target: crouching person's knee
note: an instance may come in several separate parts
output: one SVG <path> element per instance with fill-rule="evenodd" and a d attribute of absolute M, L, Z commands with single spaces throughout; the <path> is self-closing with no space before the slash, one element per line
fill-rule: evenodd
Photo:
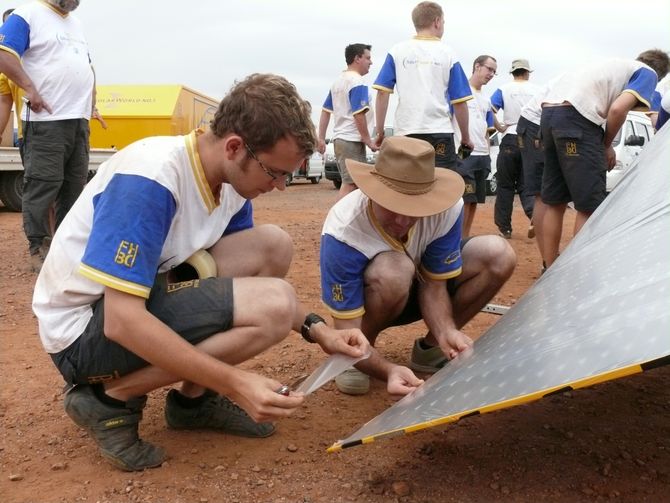
<path fill-rule="evenodd" d="M 258 247 L 263 250 L 265 258 L 265 270 L 263 275 L 278 277 L 284 277 L 288 271 L 290 266 L 293 254 L 293 243 L 289 234 L 276 225 L 266 224 L 258 227 L 260 238 L 258 243 Z"/>
<path fill-rule="evenodd" d="M 297 297 L 294 288 L 287 282 L 281 279 L 275 279 L 267 278 L 267 284 L 259 299 L 259 309 L 258 316 L 260 317 L 261 333 L 265 336 L 270 338 L 270 343 L 275 344 L 281 341 L 290 333 L 297 308 Z"/>
<path fill-rule="evenodd" d="M 517 261 L 516 254 L 514 250 L 507 240 L 499 236 L 488 236 L 491 240 L 489 248 L 489 255 L 486 260 L 490 272 L 494 277 L 504 282 L 511 276 L 516 266 Z"/>

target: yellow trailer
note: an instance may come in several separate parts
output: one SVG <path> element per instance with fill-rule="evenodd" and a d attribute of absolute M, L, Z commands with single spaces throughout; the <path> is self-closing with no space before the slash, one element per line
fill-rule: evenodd
<path fill-rule="evenodd" d="M 198 127 L 206 127 L 214 116 L 219 101 L 181 85 L 98 85 L 97 90 L 97 108 L 109 127 L 105 131 L 96 120 L 90 122 L 90 146 L 96 148 L 114 148 L 118 150 L 135 141 L 148 136 L 167 136 L 185 134 Z"/>

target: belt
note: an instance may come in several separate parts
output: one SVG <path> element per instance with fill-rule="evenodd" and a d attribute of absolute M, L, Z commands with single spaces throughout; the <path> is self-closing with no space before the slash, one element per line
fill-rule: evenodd
<path fill-rule="evenodd" d="M 542 104 L 542 108 L 561 107 L 572 106 L 571 102 L 565 101 L 564 102 L 556 104 L 557 103 L 544 103 Z"/>

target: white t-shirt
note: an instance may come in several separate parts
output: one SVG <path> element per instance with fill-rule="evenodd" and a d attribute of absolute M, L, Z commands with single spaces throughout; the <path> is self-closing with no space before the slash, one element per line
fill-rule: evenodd
<path fill-rule="evenodd" d="M 25 71 L 33 82 L 42 98 L 52 109 L 53 114 L 45 110 L 38 113 L 30 111 L 30 121 L 49 121 L 84 118 L 90 119 L 94 78 L 87 44 L 80 21 L 71 13 L 64 15 L 45 2 L 38 1 L 17 7 L 0 29 L 0 48 L 16 55 L 21 61 Z M 26 120 L 27 107 L 23 107 L 21 119 Z"/>
<path fill-rule="evenodd" d="M 488 128 L 493 126 L 493 114 L 490 101 L 481 91 L 471 87 L 471 89 L 474 99 L 467 101 L 469 117 L 469 132 L 470 140 L 474 143 L 474 148 L 471 154 L 480 156 L 489 155 L 490 151 L 490 147 L 488 139 Z M 455 133 L 454 141 L 455 145 L 459 145 L 461 137 L 460 130 L 457 121 L 452 116 L 452 123 Z"/>
<path fill-rule="evenodd" d="M 443 133 L 453 133 L 450 117 L 449 103 L 458 103 L 472 99 L 469 83 L 452 49 L 437 38 L 424 38 L 416 37 L 392 47 L 372 88 L 391 93 L 396 87 L 398 92 L 398 102 L 394 122 L 394 130 L 396 135 Z"/>
<path fill-rule="evenodd" d="M 182 263 L 198 250 L 210 248 L 225 234 L 253 226 L 251 204 L 227 184 L 223 184 L 218 202 L 210 189 L 197 153 L 195 131 L 188 136 L 147 138 L 129 145 L 103 164 L 72 207 L 55 235 L 35 287 L 33 299 L 33 310 L 38 318 L 40 337 L 47 352 L 56 353 L 66 348 L 82 334 L 92 315 L 92 305 L 103 295 L 105 286 L 147 299 L 157 273 L 165 272 Z"/>
<path fill-rule="evenodd" d="M 539 87 L 527 80 L 513 80 L 503 85 L 492 94 L 491 101 L 494 111 L 503 110 L 504 123 L 509 126 L 502 135 L 511 134 L 516 134 L 516 126 L 523 107 L 539 90 Z"/>
<path fill-rule="evenodd" d="M 364 315 L 364 272 L 369 262 L 381 252 L 396 251 L 406 253 L 425 277 L 440 280 L 446 280 L 458 276 L 462 269 L 462 259 L 460 251 L 463 203 L 462 198 L 452 207 L 438 214 L 418 219 L 409 231 L 406 242 L 401 242 L 387 234 L 375 217 L 368 198 L 361 190 L 355 190 L 336 203 L 329 212 L 322 230 L 320 258 L 322 293 L 322 299 L 334 318 L 351 319 Z"/>
<path fill-rule="evenodd" d="M 543 103 L 556 104 L 568 101 L 583 117 L 600 126 L 605 123 L 611 104 L 624 92 L 628 92 L 634 95 L 642 105 L 640 110 L 646 110 L 650 108 L 652 98 L 657 82 L 657 76 L 654 70 L 641 62 L 621 59 L 611 59 L 561 76 L 552 85 Z"/>
<path fill-rule="evenodd" d="M 361 75 L 354 71 L 348 70 L 343 72 L 333 85 L 323 105 L 323 109 L 330 113 L 334 116 L 334 121 L 332 138 L 360 142 L 362 139 L 354 120 L 354 115 L 361 113 L 365 114 L 368 131 L 372 131 L 374 127 L 374 115 L 370 99 L 369 90 Z"/>

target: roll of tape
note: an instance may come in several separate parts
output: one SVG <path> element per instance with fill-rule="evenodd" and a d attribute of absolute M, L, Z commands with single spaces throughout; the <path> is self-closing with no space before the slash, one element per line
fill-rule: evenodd
<path fill-rule="evenodd" d="M 186 263 L 193 267 L 197 274 L 199 279 L 204 279 L 218 276 L 217 275 L 217 268 L 216 263 L 212 256 L 205 250 L 199 250 L 186 260 Z"/>

